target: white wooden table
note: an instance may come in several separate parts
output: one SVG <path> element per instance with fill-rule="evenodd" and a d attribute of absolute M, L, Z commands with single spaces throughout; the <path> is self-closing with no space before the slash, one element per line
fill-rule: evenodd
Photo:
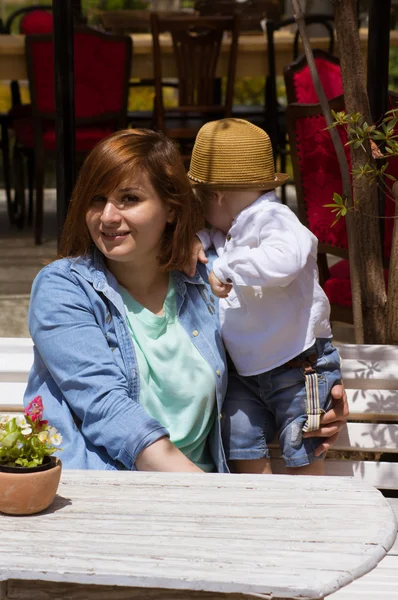
<path fill-rule="evenodd" d="M 376 489 L 350 478 L 197 474 L 173 474 L 87 471 L 63 471 L 57 498 L 47 512 L 29 517 L 0 516 L 0 597 L 36 600 L 82 599 L 125 600 L 133 598 L 186 600 L 191 598 L 236 600 L 260 594 L 265 598 L 322 598 L 374 568 L 394 543 L 396 532 L 395 517 L 388 503 Z"/>

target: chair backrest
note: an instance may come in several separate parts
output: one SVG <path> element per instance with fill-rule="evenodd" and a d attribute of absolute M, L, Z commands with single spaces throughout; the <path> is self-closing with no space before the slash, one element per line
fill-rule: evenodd
<path fill-rule="evenodd" d="M 194 7 L 196 12 L 201 16 L 231 16 L 238 12 L 240 19 L 240 31 L 261 31 L 261 21 L 264 19 L 271 19 L 275 21 L 279 21 L 281 16 L 281 5 L 279 0 L 247 0 L 243 3 L 236 0 L 196 0 Z"/>
<path fill-rule="evenodd" d="M 74 36 L 74 63 L 75 109 L 76 124 L 80 125 L 101 122 L 115 123 L 115 128 L 121 128 L 125 126 L 127 115 L 128 82 L 131 70 L 132 48 L 131 38 L 127 36 L 114 36 L 87 28 L 76 28 Z M 33 115 L 41 119 L 55 119 L 53 35 L 37 35 L 25 37 L 28 76 L 32 103 Z"/>
<path fill-rule="evenodd" d="M 319 101 L 311 76 L 307 61 L 304 54 L 295 61 L 284 68 L 284 76 L 288 103 L 318 103 Z M 320 49 L 314 49 L 313 51 L 316 67 L 328 101 L 343 94 L 343 89 L 340 62 L 338 58 Z"/>
<path fill-rule="evenodd" d="M 317 14 L 309 14 L 304 16 L 306 26 L 309 27 L 309 36 L 312 37 L 310 26 L 321 26 L 325 31 L 329 39 L 328 51 L 332 56 L 334 52 L 334 16 L 331 14 Z M 269 19 L 266 23 L 267 42 L 269 37 L 273 43 L 273 33 L 287 27 L 290 31 L 293 26 L 295 30 L 292 49 L 292 59 L 294 60 L 298 58 L 299 54 L 299 46 L 300 34 L 294 17 L 290 17 L 279 21 L 272 21 Z"/>
<path fill-rule="evenodd" d="M 5 25 L 5 31 L 10 34 L 14 23 L 19 19 L 19 32 L 23 35 L 52 33 L 53 28 L 52 5 L 35 5 L 21 8 L 13 12 L 8 18 Z"/>
<path fill-rule="evenodd" d="M 275 156 L 278 152 L 278 142 L 279 138 L 278 115 L 277 85 L 276 80 L 276 58 L 274 38 L 275 32 L 285 28 L 291 29 L 293 25 L 297 28 L 293 40 L 292 53 L 292 60 L 296 60 L 298 55 L 299 41 L 299 32 L 294 18 L 288 18 L 277 22 L 267 19 L 265 23 L 265 28 L 267 44 L 268 75 L 267 75 L 265 92 L 266 118 L 267 129 L 271 139 Z M 334 38 L 333 15 L 325 15 L 313 14 L 304 16 L 306 25 L 322 25 L 327 31 L 329 38 L 328 52 L 333 56 L 334 46 Z"/>
<path fill-rule="evenodd" d="M 319 104 L 296 104 L 287 105 L 287 127 L 290 145 L 295 184 L 296 184 L 299 218 L 314 234 L 319 239 L 319 251 L 332 253 L 342 257 L 347 257 L 348 244 L 345 219 L 340 219 L 334 226 L 335 214 L 323 205 L 333 203 L 333 196 L 335 192 L 342 194 L 342 183 L 338 160 L 335 152 L 330 133 L 326 128 L 326 122 Z M 330 102 L 330 106 L 335 110 L 344 110 L 344 100 L 341 95 Z M 338 128 L 343 144 L 348 140 L 344 129 Z M 347 158 L 351 165 L 349 146 L 344 146 Z"/>
<path fill-rule="evenodd" d="M 151 13 L 151 27 L 153 38 L 153 51 L 156 99 L 155 106 L 157 127 L 164 130 L 164 112 L 162 92 L 162 72 L 160 34 L 167 32 L 171 33 L 179 85 L 179 110 L 195 109 L 204 112 L 210 112 L 215 106 L 214 96 L 216 77 L 216 71 L 224 33 L 228 31 L 231 35 L 226 92 L 223 107 L 223 114 L 227 117 L 232 115 L 233 90 L 235 78 L 239 29 L 239 20 L 237 16 L 229 17 L 216 16 L 212 17 L 182 16 L 174 18 L 165 17 L 162 13 Z M 218 102 L 217 109 L 222 109 Z"/>

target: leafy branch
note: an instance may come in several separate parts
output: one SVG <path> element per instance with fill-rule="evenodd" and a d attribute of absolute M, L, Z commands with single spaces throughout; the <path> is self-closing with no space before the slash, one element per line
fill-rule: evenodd
<path fill-rule="evenodd" d="M 335 121 L 325 129 L 333 129 L 342 125 L 346 130 L 348 139 L 345 145 L 351 146 L 355 149 L 362 149 L 368 160 L 358 168 L 352 170 L 352 174 L 355 179 L 366 178 L 370 184 L 375 183 L 380 186 L 388 197 L 395 201 L 395 198 L 385 180 L 396 182 L 397 178 L 387 171 L 389 164 L 389 159 L 398 155 L 398 134 L 395 129 L 398 122 L 398 107 L 386 112 L 379 124 L 368 124 L 362 117 L 361 113 L 348 114 L 344 111 L 331 111 Z M 333 197 L 334 203 L 323 205 L 332 209 L 336 216 L 332 226 L 350 210 L 355 210 L 357 205 L 350 207 L 339 194 L 335 193 Z"/>

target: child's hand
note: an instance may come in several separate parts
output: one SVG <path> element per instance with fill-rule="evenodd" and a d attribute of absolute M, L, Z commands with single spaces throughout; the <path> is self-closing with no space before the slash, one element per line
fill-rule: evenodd
<path fill-rule="evenodd" d="M 191 252 L 191 256 L 188 262 L 184 265 L 183 272 L 189 277 L 193 277 L 196 271 L 196 267 L 198 260 L 205 265 L 209 261 L 206 257 L 202 242 L 200 240 L 196 235 L 192 241 Z"/>
<path fill-rule="evenodd" d="M 209 275 L 209 282 L 211 286 L 212 293 L 219 298 L 226 298 L 231 290 L 233 285 L 229 284 L 225 284 L 220 281 L 215 275 L 212 270 Z"/>

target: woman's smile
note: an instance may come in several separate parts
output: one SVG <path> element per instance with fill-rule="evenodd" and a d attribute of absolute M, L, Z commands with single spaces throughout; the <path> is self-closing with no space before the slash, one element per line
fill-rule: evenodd
<path fill-rule="evenodd" d="M 167 224 L 173 221 L 174 215 L 167 202 L 159 197 L 146 174 L 140 173 L 123 182 L 108 195 L 98 195 L 93 198 L 89 206 L 86 216 L 86 221 L 92 240 L 108 261 L 125 262 L 133 261 L 140 265 L 149 260 L 158 260 L 162 240 Z"/>
<path fill-rule="evenodd" d="M 131 232 L 129 231 L 119 231 L 115 232 L 100 230 L 101 236 L 108 242 L 113 242 L 120 241 L 126 239 L 128 235 L 129 236 Z"/>

